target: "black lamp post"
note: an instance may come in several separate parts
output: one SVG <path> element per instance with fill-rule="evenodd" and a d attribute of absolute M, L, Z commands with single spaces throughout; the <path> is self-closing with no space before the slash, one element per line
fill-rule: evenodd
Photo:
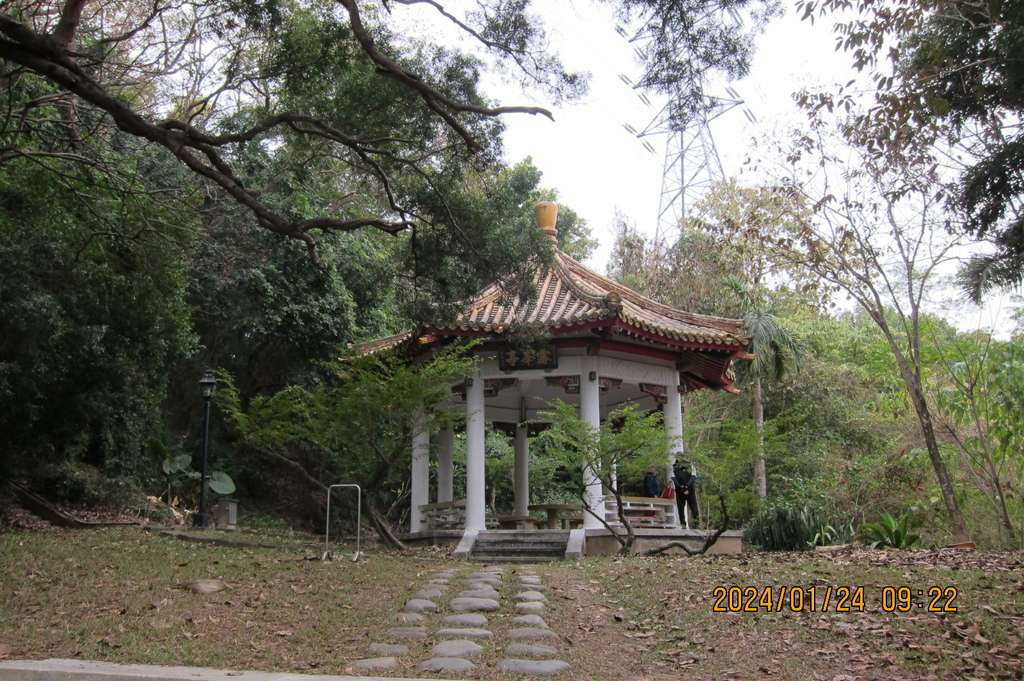
<path fill-rule="evenodd" d="M 203 442 L 199 513 L 195 516 L 193 526 L 201 528 L 209 527 L 209 518 L 206 512 L 206 484 L 209 443 L 209 431 L 211 402 L 217 383 L 212 371 L 207 370 L 199 382 L 204 402 L 204 419 Z"/>

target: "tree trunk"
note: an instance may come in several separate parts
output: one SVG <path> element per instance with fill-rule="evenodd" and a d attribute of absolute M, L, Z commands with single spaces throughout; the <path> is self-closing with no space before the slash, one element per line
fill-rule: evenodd
<path fill-rule="evenodd" d="M 912 370 L 906 358 L 893 346 L 895 358 L 906 385 L 917 415 L 930 461 L 938 482 L 950 520 L 954 543 L 967 543 L 972 540 L 956 496 L 951 479 L 940 453 L 929 408 L 920 382 L 917 376 Z"/>
<path fill-rule="evenodd" d="M 767 500 L 767 491 L 766 468 L 764 453 L 764 413 L 763 404 L 762 381 L 760 377 L 756 377 L 753 384 L 753 396 L 754 418 L 756 433 L 757 458 L 755 462 L 754 474 L 756 487 L 762 501 Z"/>
<path fill-rule="evenodd" d="M 363 510 L 378 533 L 379 537 L 385 544 L 391 548 L 402 551 L 407 550 L 407 546 L 396 537 L 387 523 L 381 518 L 377 514 L 370 505 L 367 497 L 363 495 Z"/>

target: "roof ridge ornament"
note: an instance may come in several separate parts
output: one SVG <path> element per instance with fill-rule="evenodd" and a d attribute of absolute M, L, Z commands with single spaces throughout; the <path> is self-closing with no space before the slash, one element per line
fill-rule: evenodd
<path fill-rule="evenodd" d="M 613 291 L 604 295 L 603 299 L 604 307 L 612 313 L 616 314 L 622 309 L 622 299 L 621 295 Z"/>
<path fill-rule="evenodd" d="M 558 205 L 553 202 L 541 202 L 535 205 L 535 211 L 536 223 L 541 232 L 547 235 L 554 247 L 558 249 L 558 231 L 556 227 L 558 211 Z"/>

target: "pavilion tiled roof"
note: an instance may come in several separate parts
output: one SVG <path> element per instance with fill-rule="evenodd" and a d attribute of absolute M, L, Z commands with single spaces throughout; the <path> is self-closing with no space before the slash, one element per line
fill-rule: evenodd
<path fill-rule="evenodd" d="M 573 327 L 616 326 L 617 332 L 640 337 L 674 346 L 737 351 L 745 347 L 749 341 L 743 335 L 743 324 L 741 320 L 695 314 L 675 309 L 642 296 L 604 276 L 599 275 L 560 251 L 556 251 L 553 267 L 538 270 L 535 276 L 536 296 L 529 300 L 506 300 L 506 295 L 499 283 L 490 286 L 466 307 L 453 323 L 432 327 L 438 333 L 506 333 L 527 325 L 544 325 L 555 333 L 567 331 Z"/>

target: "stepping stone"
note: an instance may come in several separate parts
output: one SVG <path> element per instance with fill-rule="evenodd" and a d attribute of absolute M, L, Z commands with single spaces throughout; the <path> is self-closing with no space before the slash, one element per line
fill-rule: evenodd
<path fill-rule="evenodd" d="M 543 593 L 549 593 L 550 589 L 548 587 L 541 585 L 523 584 L 519 584 L 514 587 L 519 591 L 530 590 Z"/>
<path fill-rule="evenodd" d="M 521 602 L 544 602 L 548 600 L 545 595 L 535 590 L 533 591 L 527 591 L 516 594 L 513 598 L 513 600 Z"/>
<path fill-rule="evenodd" d="M 423 639 L 427 637 L 427 631 L 425 627 L 399 627 L 389 630 L 390 637 L 402 639 Z"/>
<path fill-rule="evenodd" d="M 448 588 L 437 585 L 431 585 L 423 588 L 416 592 L 415 597 L 417 599 L 421 599 L 430 600 L 442 597 L 446 592 Z"/>
<path fill-rule="evenodd" d="M 486 588 L 467 590 L 459 592 L 459 598 L 498 599 L 500 596 L 499 592 L 487 586 Z"/>
<path fill-rule="evenodd" d="M 433 601 L 422 599 L 411 599 L 406 604 L 404 610 L 406 612 L 412 613 L 433 612 L 437 610 L 437 606 Z"/>
<path fill-rule="evenodd" d="M 524 615 L 513 619 L 511 623 L 518 627 L 533 627 L 543 629 L 547 629 L 549 628 L 544 619 L 538 615 Z"/>
<path fill-rule="evenodd" d="M 449 628 L 439 630 L 436 635 L 438 637 L 475 639 L 484 638 L 489 638 L 493 635 L 489 630 L 476 628 Z"/>
<path fill-rule="evenodd" d="M 439 643 L 433 647 L 433 654 L 438 657 L 459 658 L 473 657 L 479 655 L 484 651 L 483 647 L 473 641 L 465 640 L 453 640 Z"/>
<path fill-rule="evenodd" d="M 428 584 L 445 585 L 449 584 L 450 579 L 440 578 L 436 578 L 428 580 Z"/>
<path fill-rule="evenodd" d="M 563 661 L 555 660 L 535 660 L 507 659 L 497 663 L 498 670 L 514 673 L 536 675 L 553 675 L 570 668 L 569 664 Z"/>
<path fill-rule="evenodd" d="M 453 615 L 444 617 L 441 621 L 445 624 L 453 625 L 463 627 L 483 627 L 488 625 L 489 621 L 487 617 L 481 614 L 464 614 L 460 615 Z M 527 624 L 524 626 L 535 626 Z"/>
<path fill-rule="evenodd" d="M 541 584 L 541 577 L 534 575 L 522 575 L 519 579 L 520 583 L 523 584 L 537 585 Z"/>
<path fill-rule="evenodd" d="M 467 588 L 475 588 L 488 587 L 499 588 L 503 586 L 503 582 L 499 579 L 476 579 L 467 581 Z"/>
<path fill-rule="evenodd" d="M 467 577 L 467 581 L 480 580 L 486 580 L 495 579 L 496 573 L 492 572 L 478 572 L 471 574 Z"/>
<path fill-rule="evenodd" d="M 450 610 L 454 612 L 493 612 L 500 609 L 500 605 L 497 600 L 486 598 L 460 597 L 452 600 L 449 604 Z"/>
<path fill-rule="evenodd" d="M 370 646 L 370 651 L 379 655 L 392 656 L 399 656 L 407 654 L 409 650 L 408 646 L 400 644 L 392 644 L 372 643 Z"/>
<path fill-rule="evenodd" d="M 424 616 L 422 614 L 405 612 L 400 612 L 393 616 L 392 621 L 401 623 L 408 622 L 420 622 L 424 620 Z"/>
<path fill-rule="evenodd" d="M 417 669 L 434 672 L 445 671 L 468 671 L 473 669 L 477 666 L 468 660 L 459 658 L 434 658 L 418 664 Z"/>
<path fill-rule="evenodd" d="M 439 572 L 432 575 L 433 578 L 437 579 L 441 579 L 450 580 L 455 576 L 453 572 L 446 571 L 444 572 Z"/>
<path fill-rule="evenodd" d="M 557 654 L 557 650 L 551 646 L 540 644 L 515 643 L 506 647 L 505 654 L 511 658 L 526 659 L 534 659 L 553 658 Z"/>
<path fill-rule="evenodd" d="M 558 640 L 558 635 L 549 629 L 536 628 L 532 627 L 527 628 L 513 629 L 508 631 L 508 638 L 515 641 Z"/>
<path fill-rule="evenodd" d="M 536 614 L 543 613 L 546 609 L 544 602 L 522 602 L 515 604 L 515 609 L 521 613 Z"/>
<path fill-rule="evenodd" d="M 394 657 L 382 657 L 380 658 L 363 659 L 352 662 L 350 666 L 355 669 L 390 669 L 397 666 L 399 661 Z"/>

